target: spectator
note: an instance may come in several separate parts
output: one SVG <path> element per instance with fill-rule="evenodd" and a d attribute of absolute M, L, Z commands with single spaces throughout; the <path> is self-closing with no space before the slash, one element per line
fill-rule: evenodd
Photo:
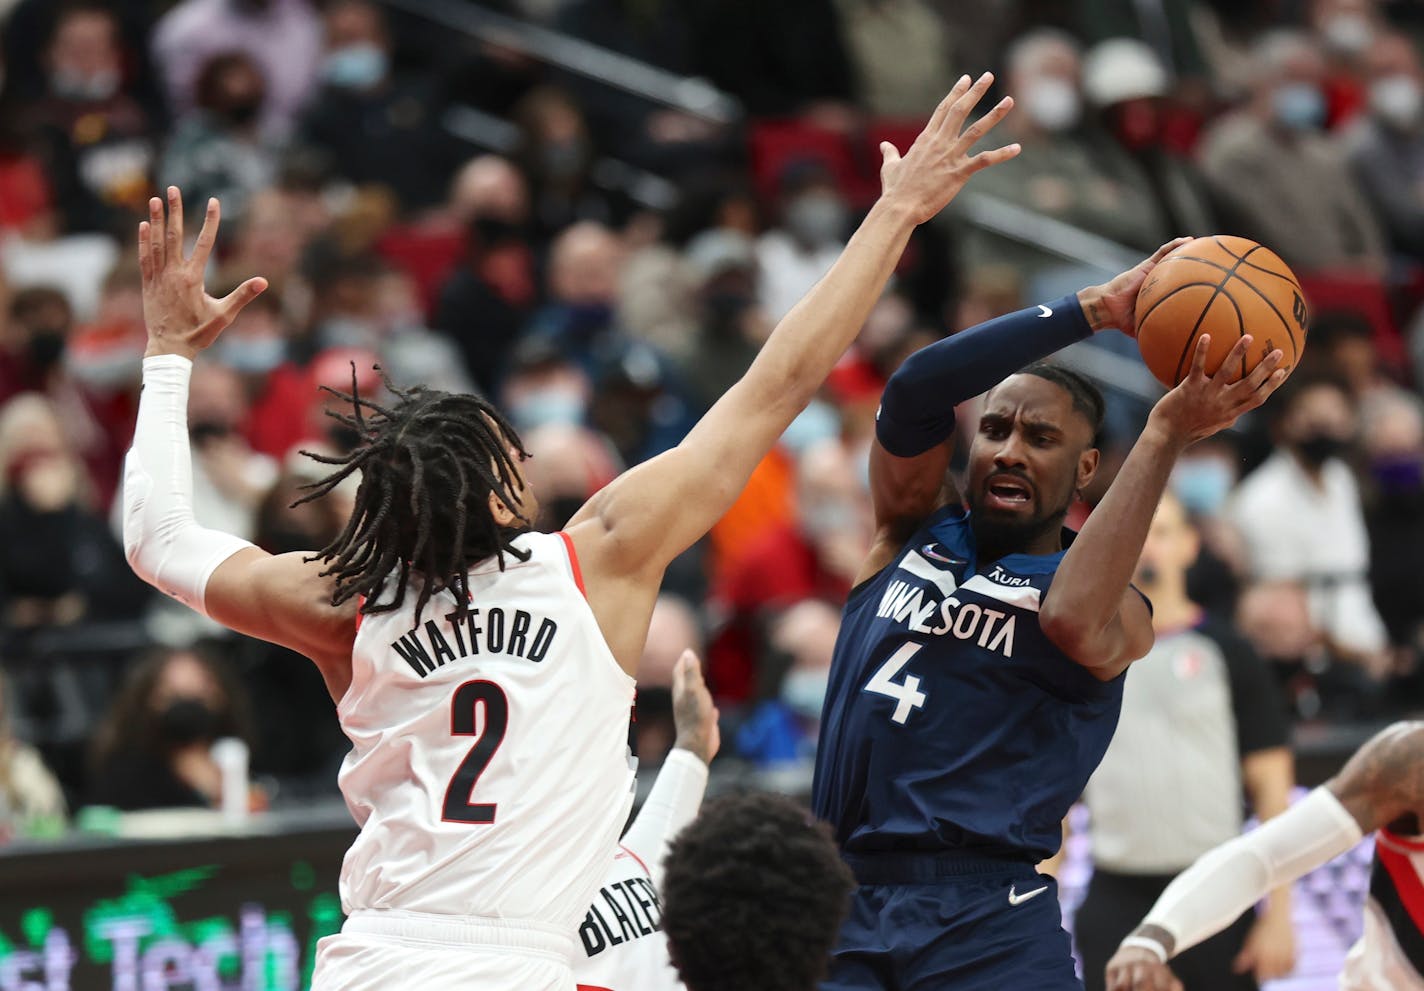
<path fill-rule="evenodd" d="M 526 481 L 539 495 L 539 515 L 535 521 L 535 529 L 545 532 L 559 531 L 593 495 L 621 472 L 622 467 L 607 440 L 591 430 L 573 423 L 549 422 L 520 434 L 531 457 L 525 472 Z"/>
<path fill-rule="evenodd" d="M 1167 228 L 1174 233 L 1201 237 L 1218 229 L 1205 180 L 1192 163 L 1176 154 L 1166 142 L 1169 107 L 1169 76 L 1157 55 L 1147 43 L 1127 38 L 1117 38 L 1101 42 L 1085 55 L 1082 85 L 1087 99 L 1098 112 L 1103 128 L 1116 140 L 1117 146 L 1140 170 L 1162 212 Z M 1132 167 L 1125 161 L 1124 170 Z"/>
<path fill-rule="evenodd" d="M 744 374 L 775 325 L 758 300 L 758 268 L 755 242 L 739 231 L 715 227 L 698 235 L 686 247 L 686 264 L 694 284 L 697 321 L 696 330 L 683 344 L 685 352 L 679 370 L 696 388 L 698 401 L 709 407 Z"/>
<path fill-rule="evenodd" d="M 988 180 L 975 186 L 976 195 L 997 197 L 1118 242 L 1135 252 L 1151 250 L 1168 238 L 1167 225 L 1146 179 L 1119 151 L 1084 132 L 1079 48 L 1073 38 L 1052 29 L 1037 29 L 1015 40 L 1005 56 L 1007 89 L 1018 105 L 1005 122 L 1023 149 L 1019 156 L 980 178 Z M 1011 264 L 1041 273 L 1051 260 L 1037 249 L 1027 249 L 978 234 L 967 243 L 966 253 L 972 266 Z"/>
<path fill-rule="evenodd" d="M 826 972 L 828 959 L 846 912 L 854 881 L 825 825 L 814 822 L 804 808 L 781 796 L 749 794 L 708 801 L 699 817 L 676 838 L 668 855 L 663 882 L 663 927 L 668 936 L 672 961 L 689 991 L 813 991 Z"/>
<path fill-rule="evenodd" d="M 688 650 L 698 653 L 702 650 L 703 636 L 699 615 L 688 601 L 676 595 L 663 593 L 659 596 L 650 619 L 648 635 L 637 671 L 637 693 L 635 703 L 636 752 L 641 767 L 660 766 L 675 744 L 677 729 L 674 708 L 675 671 L 681 656 Z"/>
<path fill-rule="evenodd" d="M 302 119 L 300 141 L 324 154 L 331 171 L 356 184 L 376 184 L 390 190 L 403 207 L 414 210 L 438 203 L 456 159 L 438 120 L 439 103 L 427 80 L 394 74 L 391 63 L 391 45 L 381 9 L 369 0 L 335 0 L 324 8 L 326 38 L 321 70 L 322 86 Z"/>
<path fill-rule="evenodd" d="M 376 328 L 376 339 L 383 366 L 393 381 L 403 383 L 419 382 L 432 389 L 455 393 L 474 393 L 476 387 L 464 364 L 463 356 L 449 335 L 429 328 L 421 311 L 415 279 L 402 270 L 381 268 L 376 275 L 369 315 Z"/>
<path fill-rule="evenodd" d="M 1278 30 L 1264 37 L 1255 47 L 1255 73 L 1250 100 L 1244 108 L 1218 120 L 1203 138 L 1202 165 L 1229 229 L 1271 246 L 1287 263 L 1304 272 L 1344 269 L 1384 272 L 1385 244 L 1382 232 L 1364 196 L 1340 154 L 1320 132 L 1327 111 L 1321 87 L 1326 67 L 1319 50 L 1307 35 Z"/>
<path fill-rule="evenodd" d="M 1156 641 L 1149 655 L 1136 662 L 1126 684 L 1118 727 L 1107 753 L 1085 789 L 1084 799 L 1091 815 L 1094 868 L 1087 894 L 1075 917 L 1074 932 L 1087 990 L 1102 991 L 1107 961 L 1173 877 L 1202 854 L 1242 832 L 1242 786 L 1255 812 L 1263 821 L 1287 809 L 1294 778 L 1287 720 L 1269 668 L 1227 624 L 1211 618 L 1187 596 L 1186 578 L 1200 543 L 1181 503 L 1169 493 L 1155 513 L 1133 582 L 1152 601 Z M 1248 912 L 1223 933 L 1173 960 L 1173 971 L 1189 991 L 1254 991 L 1258 982 L 1282 977 L 1292 969 L 1294 952 L 1289 888 L 1274 891 L 1263 913 Z"/>
<path fill-rule="evenodd" d="M 147 596 L 125 563 L 122 551 L 104 521 L 90 510 L 85 499 L 88 484 L 83 467 L 64 436 L 54 407 L 40 395 L 28 394 L 14 398 L 0 410 L 0 548 L 0 603 L 6 627 L 21 629 L 72 624 L 82 619 L 96 620 L 137 617 Z"/>
<path fill-rule="evenodd" d="M 280 471 L 258 507 L 254 542 L 271 553 L 309 552 L 324 547 L 338 535 L 350 517 L 359 483 L 357 476 L 351 476 L 321 499 L 300 502 L 307 493 L 305 487 L 320 481 L 327 474 L 324 466 L 308 455 L 333 456 L 337 449 L 314 442 L 305 453 L 293 450 L 283 459 Z"/>
<path fill-rule="evenodd" d="M 849 453 L 836 441 L 826 441 L 808 450 L 797 465 L 796 521 L 779 524 L 727 562 L 723 579 L 714 593 L 712 609 L 722 617 L 723 625 L 711 649 L 709 670 L 715 695 L 730 701 L 747 701 L 757 688 L 756 659 L 760 651 L 760 633 L 770 626 L 778 612 L 810 597 L 841 605 L 869 548 L 871 529 L 868 495 Z"/>
<path fill-rule="evenodd" d="M 44 49 L 48 86 L 45 96 L 30 106 L 27 127 L 31 129 L 57 200 L 64 232 L 125 232 L 146 202 L 156 152 L 150 119 L 139 103 L 127 91 L 118 19 L 105 5 L 86 3 L 63 8 Z"/>
<path fill-rule="evenodd" d="M 810 598 L 790 607 L 770 621 L 769 646 L 774 663 L 763 665 L 759 674 L 767 697 L 746 716 L 736 735 L 737 753 L 762 767 L 778 773 L 779 791 L 809 788 L 821 715 L 840 621 L 838 606 Z"/>
<path fill-rule="evenodd" d="M 1327 106 L 1326 120 L 1328 127 L 1333 130 L 1351 121 L 1367 102 L 1365 61 L 1380 32 L 1383 22 L 1376 0 L 1313 0 L 1309 5 L 1309 21 L 1327 58 L 1327 70 L 1322 87 Z"/>
<path fill-rule="evenodd" d="M 587 374 L 563 352 L 547 341 L 531 340 L 520 346 L 516 353 L 502 392 L 504 409 L 508 409 L 513 423 L 519 431 L 533 431 L 548 426 L 577 426 L 585 422 L 592 395 L 592 384 Z"/>
<path fill-rule="evenodd" d="M 1401 661 L 1413 667 L 1424 653 L 1424 584 L 1416 579 L 1419 562 L 1424 559 L 1424 419 L 1418 398 L 1401 392 L 1374 404 L 1363 417 L 1364 452 L 1368 460 L 1370 492 L 1366 513 L 1370 542 L 1370 579 L 1374 600 L 1393 645 L 1402 649 Z"/>
<path fill-rule="evenodd" d="M 47 767 L 39 753 L 15 735 L 11 722 L 13 705 L 8 681 L 0 675 L 0 843 L 16 838 L 51 835 L 63 829 L 66 812 L 66 803 L 59 783 Z"/>
<path fill-rule="evenodd" d="M 621 219 L 611 198 L 595 187 L 593 176 L 596 153 L 588 125 L 580 108 L 568 94 L 554 87 L 540 87 L 528 93 L 515 109 L 515 118 L 520 130 L 519 147 L 515 157 L 531 186 L 531 215 L 535 236 L 542 244 L 550 241 L 563 229 L 582 220 L 608 224 Z"/>
<path fill-rule="evenodd" d="M 249 704 L 241 688 L 227 667 L 203 654 L 186 650 L 165 650 L 150 655 L 128 671 L 121 689 L 95 734 L 91 756 L 91 778 L 85 804 L 111 806 L 126 811 L 182 807 L 216 807 L 221 800 L 222 772 L 210 753 L 213 742 L 224 737 L 248 738 Z"/>
<path fill-rule="evenodd" d="M 466 229 L 466 255 L 442 288 L 433 326 L 447 334 L 463 354 L 466 369 L 482 393 L 494 395 L 511 351 L 531 313 L 537 294 L 535 255 L 531 243 L 529 190 L 525 179 L 511 163 L 496 156 L 482 156 L 464 165 L 452 185 L 451 210 Z"/>
<path fill-rule="evenodd" d="M 256 534 L 257 509 L 276 480 L 277 468 L 272 459 L 251 449 L 240 431 L 250 412 L 240 373 L 213 361 L 195 364 L 189 402 L 189 433 L 194 455 L 193 500 L 194 514 L 200 524 L 251 540 Z"/>
<path fill-rule="evenodd" d="M 548 303 L 534 317 L 528 332 L 533 339 L 548 342 L 592 378 L 597 376 L 603 366 L 621 352 L 627 341 L 614 320 L 624 248 L 611 230 L 597 223 L 581 222 L 568 227 L 551 246 L 547 279 Z"/>
<path fill-rule="evenodd" d="M 1322 629 L 1332 650 L 1373 667 L 1379 662 L 1388 639 L 1369 592 L 1369 543 L 1358 486 L 1343 458 L 1357 429 L 1356 414 L 1344 386 L 1334 378 L 1297 373 L 1271 403 L 1277 451 L 1240 484 L 1227 514 L 1244 538 L 1249 574 L 1255 580 L 1300 582 L 1308 591 L 1311 620 Z"/>
<path fill-rule="evenodd" d="M 266 97 L 266 83 L 258 61 L 241 51 L 216 54 L 203 65 L 197 78 L 194 110 L 179 121 L 170 139 L 159 170 L 161 185 L 178 185 L 192 202 L 202 205 L 210 196 L 220 199 L 225 218 L 241 218 L 250 198 L 271 184 L 275 177 L 279 144 L 261 134 L 258 126 Z"/>
<path fill-rule="evenodd" d="M 153 61 L 159 69 L 172 111 L 181 117 L 197 104 L 196 84 L 203 66 L 214 56 L 226 52 L 244 52 L 260 66 L 267 85 L 260 125 L 263 136 L 280 139 L 291 135 L 298 116 L 315 91 L 321 50 L 321 24 L 309 0 L 181 0 L 160 19 L 153 32 Z"/>
<path fill-rule="evenodd" d="M 840 27 L 858 84 L 860 106 L 874 116 L 918 120 L 927 118 L 954 84 L 952 66 L 958 65 L 952 57 L 947 27 L 926 0 L 837 0 L 836 6 Z"/>
<path fill-rule="evenodd" d="M 844 248 L 849 214 L 843 195 L 828 170 L 817 160 L 802 160 L 789 166 L 781 178 L 781 225 L 765 232 L 757 243 L 760 301 L 769 319 L 779 321 L 829 269 Z"/>
<path fill-rule="evenodd" d="M 1226 516 L 1228 501 L 1238 481 L 1242 460 L 1234 443 L 1218 435 L 1192 447 L 1179 460 L 1172 473 L 1169 490 L 1183 506 L 1200 540 L 1200 548 L 1196 560 L 1187 571 L 1187 596 L 1216 618 L 1229 621 L 1235 613 L 1241 582 L 1247 570 L 1243 538 Z"/>
<path fill-rule="evenodd" d="M 1378 38 L 1364 54 L 1369 79 L 1365 111 L 1341 137 L 1353 172 L 1387 232 L 1392 251 L 1424 262 L 1424 75 L 1414 43 L 1402 34 L 1388 33 Z"/>

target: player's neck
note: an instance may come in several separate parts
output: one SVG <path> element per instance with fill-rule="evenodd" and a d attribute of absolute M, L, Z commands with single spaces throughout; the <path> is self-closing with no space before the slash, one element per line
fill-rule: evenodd
<path fill-rule="evenodd" d="M 1060 520 L 1051 529 L 1024 539 L 1015 539 L 1006 535 L 1000 535 L 989 533 L 976 535 L 979 566 L 983 568 L 1005 557 L 1016 554 L 1037 555 L 1055 554 L 1063 549 Z"/>

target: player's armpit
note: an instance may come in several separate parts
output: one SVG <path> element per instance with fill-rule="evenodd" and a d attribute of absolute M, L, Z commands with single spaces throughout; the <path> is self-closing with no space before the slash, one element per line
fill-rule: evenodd
<path fill-rule="evenodd" d="M 870 455 L 870 486 L 875 519 L 876 535 L 872 549 L 856 578 L 856 585 L 884 568 L 925 519 L 943 507 L 960 499 L 947 474 L 952 451 L 952 442 L 947 441 L 913 457 L 896 457 L 877 441 L 872 443 Z"/>
<path fill-rule="evenodd" d="M 274 556 L 254 547 L 237 552 L 218 567 L 209 580 L 204 597 L 206 611 L 216 621 L 240 633 L 281 645 L 306 656 L 318 665 L 334 694 L 345 687 L 336 682 L 349 676 L 349 663 L 356 632 L 358 603 L 354 598 L 337 607 L 331 604 L 332 579 L 321 575 L 324 565 L 300 552 Z"/>
<path fill-rule="evenodd" d="M 1411 814 L 1422 815 L 1424 808 L 1424 721 L 1402 721 L 1387 727 L 1366 743 L 1326 785 L 1355 820 L 1364 834 L 1386 826 L 1400 817 Z"/>
<path fill-rule="evenodd" d="M 1124 594 L 1117 610 L 1100 629 L 1085 622 L 1083 616 L 1053 608 L 1053 589 L 1051 585 L 1039 615 L 1040 626 L 1051 641 L 1074 661 L 1086 668 L 1100 681 L 1109 681 L 1121 675 L 1132 662 L 1146 655 L 1152 647 L 1154 640 L 1150 611 L 1142 595 L 1130 586 Z M 1061 569 L 1054 582 L 1061 581 Z"/>

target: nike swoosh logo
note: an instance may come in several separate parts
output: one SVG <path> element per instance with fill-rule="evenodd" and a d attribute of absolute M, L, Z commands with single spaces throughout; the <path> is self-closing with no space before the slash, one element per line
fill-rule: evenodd
<path fill-rule="evenodd" d="M 1037 316 L 1040 318 L 1046 318 L 1053 315 L 1053 310 L 1045 304 L 1037 304 L 1040 312 Z"/>
<path fill-rule="evenodd" d="M 921 553 L 927 557 L 940 562 L 951 565 L 966 563 L 964 561 L 943 555 L 934 550 L 935 545 L 932 543 L 924 545 L 921 549 Z"/>
<path fill-rule="evenodd" d="M 1008 896 L 1010 906 L 1017 906 L 1039 895 L 1048 890 L 1048 886 L 1046 885 L 1039 888 L 1021 895 L 1016 894 L 1016 886 L 1012 886 Z"/>

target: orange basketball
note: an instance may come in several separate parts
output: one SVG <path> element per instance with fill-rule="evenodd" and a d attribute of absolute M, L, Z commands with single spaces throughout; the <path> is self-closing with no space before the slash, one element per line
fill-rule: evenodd
<path fill-rule="evenodd" d="M 1143 359 L 1156 378 L 1170 388 L 1188 374 L 1200 334 L 1211 335 L 1206 370 L 1213 375 L 1241 337 L 1249 333 L 1254 339 L 1240 367 L 1226 370 L 1230 381 L 1238 380 L 1276 347 L 1285 352 L 1280 367 L 1288 373 L 1297 365 L 1306 342 L 1307 310 L 1298 280 L 1277 255 L 1256 242 L 1240 237 L 1213 235 L 1192 240 L 1168 253 L 1149 274 L 1136 299 L 1137 340 Z"/>

